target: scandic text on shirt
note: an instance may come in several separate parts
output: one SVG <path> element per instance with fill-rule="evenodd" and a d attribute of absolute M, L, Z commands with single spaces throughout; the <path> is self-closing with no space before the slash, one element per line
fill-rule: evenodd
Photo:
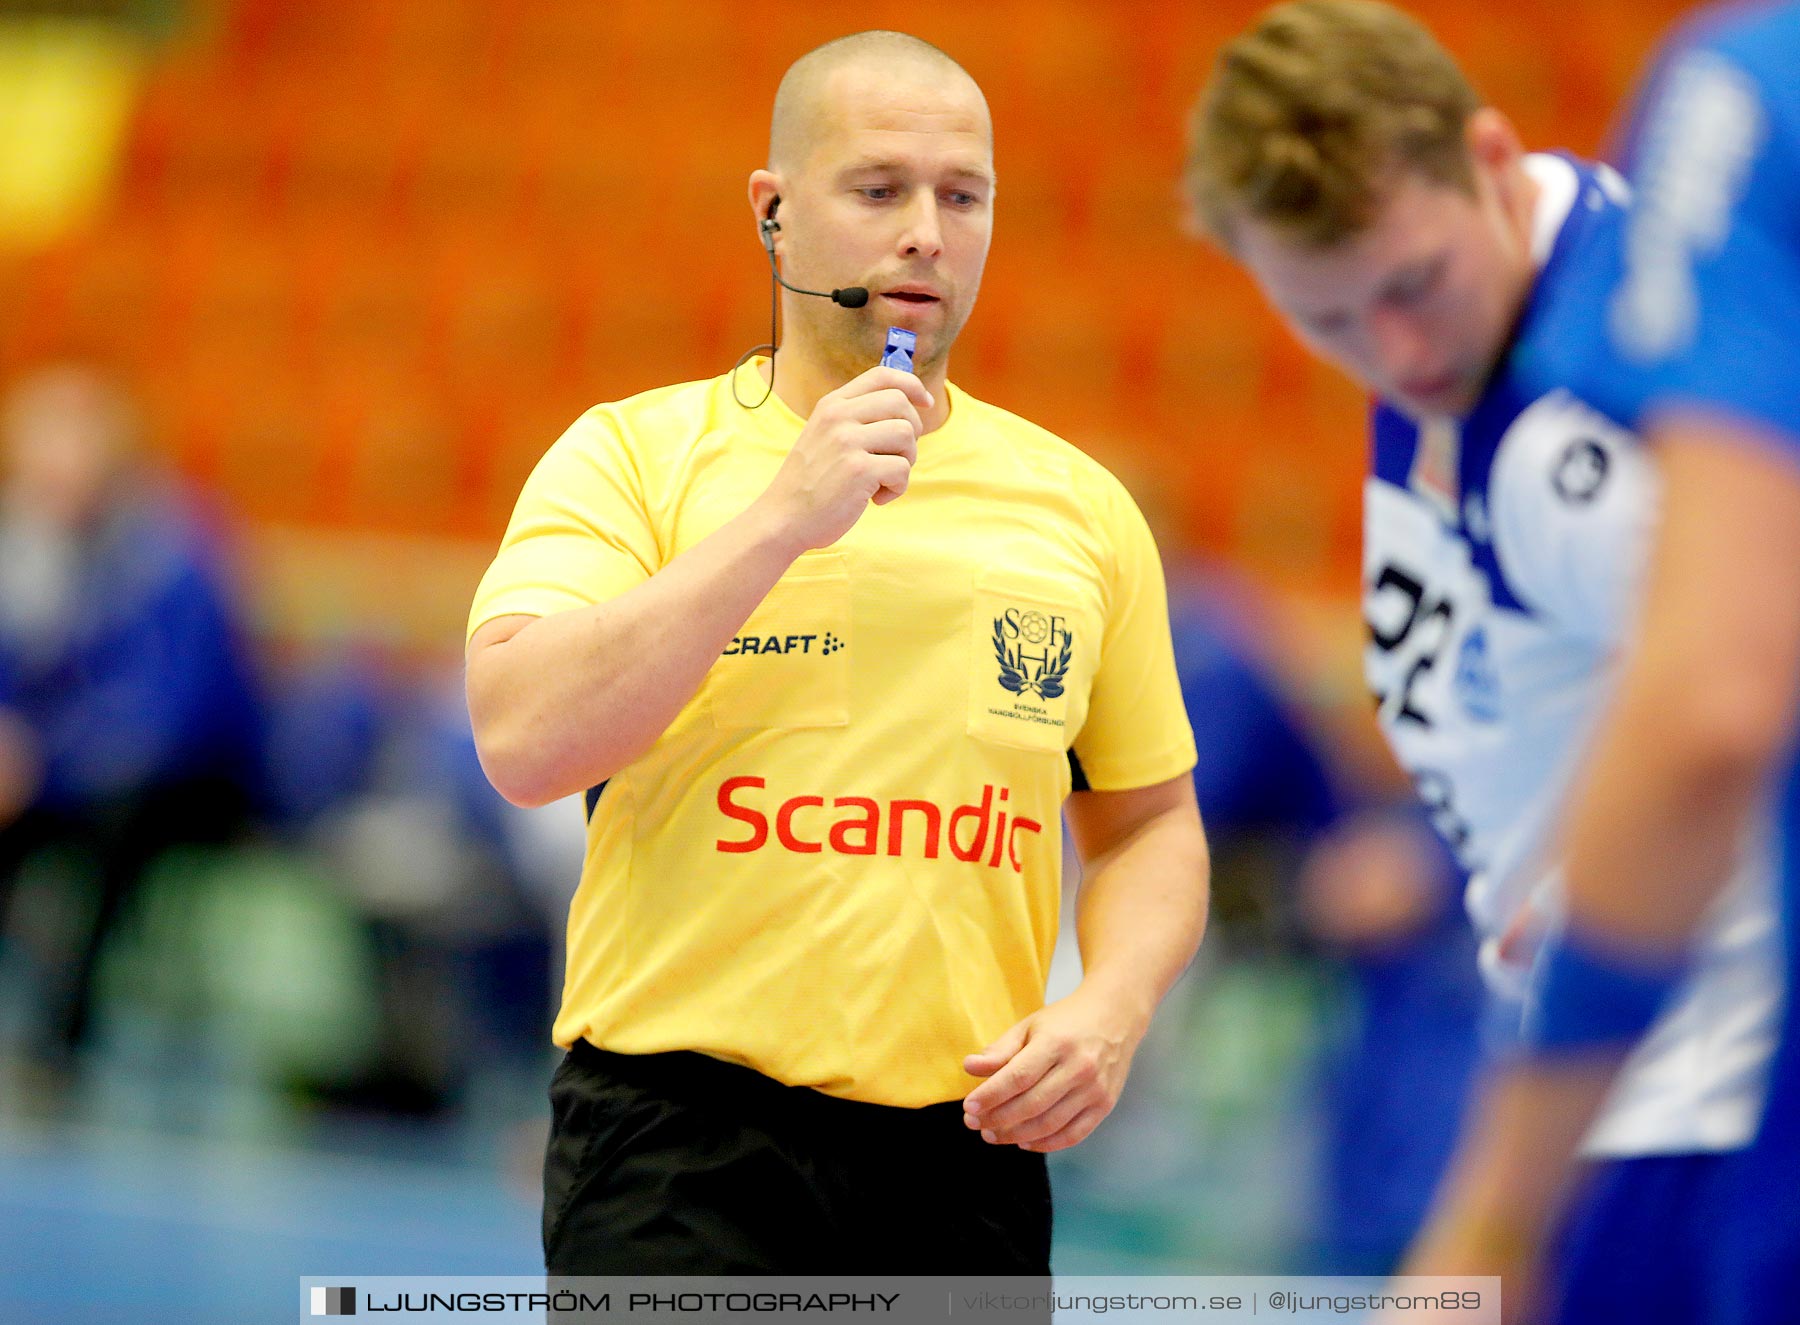
<path fill-rule="evenodd" d="M 809 854 L 830 850 L 843 855 L 905 855 L 909 846 L 929 860 L 939 858 L 942 843 L 957 860 L 999 868 L 1004 857 L 1016 874 L 1024 871 L 1018 843 L 1019 833 L 1041 833 L 1042 823 L 1018 814 L 1010 818 L 1004 807 L 1011 789 L 984 783 L 979 801 L 946 809 L 932 800 L 895 798 L 885 804 L 864 796 L 840 796 L 830 799 L 830 810 L 843 813 L 827 815 L 824 795 L 797 795 L 775 806 L 773 824 L 776 844 L 792 853 Z M 754 853 L 770 845 L 771 816 L 749 799 L 748 793 L 766 788 L 766 778 L 739 775 L 722 781 L 717 793 L 719 812 L 748 828 L 748 837 L 716 839 L 716 850 L 723 853 Z"/>

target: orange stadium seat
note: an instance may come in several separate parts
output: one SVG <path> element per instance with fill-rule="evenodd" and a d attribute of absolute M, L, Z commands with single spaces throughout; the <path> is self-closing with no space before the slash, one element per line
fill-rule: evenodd
<path fill-rule="evenodd" d="M 401 0 L 379 5 L 230 0 L 211 29 L 170 45 L 149 77 L 111 213 L 93 230 L 31 260 L 0 262 L 0 366 L 76 342 L 111 356 L 142 383 L 158 443 L 252 519 L 494 539 L 524 471 L 570 420 L 591 402 L 721 370 L 766 333 L 767 280 L 744 198 L 744 177 L 764 156 L 767 105 L 786 62 L 810 45 L 871 22 L 852 0 L 748 11 L 720 0 L 698 0 L 673 19 L 662 0 L 490 5 L 468 0 Z M 1053 426 L 1155 485 L 1171 526 L 1204 551 L 1240 553 L 1278 579 L 1340 584 L 1355 566 L 1360 407 L 1354 392 L 1292 344 L 1227 260 L 1181 234 L 1177 186 L 1188 108 L 1218 46 L 1263 6 L 1149 2 L 1130 13 L 1090 0 L 990 0 L 929 13 L 920 32 L 963 58 L 984 85 L 998 120 L 999 216 L 986 293 L 956 362 L 960 381 Z M 1594 150 L 1642 52 L 1679 7 L 1671 0 L 1484 7 L 1429 0 L 1416 6 L 1534 142 Z"/>

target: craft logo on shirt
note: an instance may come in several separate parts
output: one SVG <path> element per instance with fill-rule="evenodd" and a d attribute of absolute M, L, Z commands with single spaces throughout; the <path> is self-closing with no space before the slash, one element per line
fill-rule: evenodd
<path fill-rule="evenodd" d="M 816 633 L 780 635 L 776 634 L 736 636 L 723 651 L 721 656 L 747 655 L 766 656 L 770 655 L 815 654 L 827 657 L 847 646 L 843 640 L 828 631 L 822 636 Z"/>
<path fill-rule="evenodd" d="M 993 645 L 999 669 L 997 680 L 1000 686 L 1016 696 L 1034 695 L 1045 700 L 1061 697 L 1073 654 L 1073 635 L 1062 616 L 1027 608 L 1008 607 L 994 620 Z"/>

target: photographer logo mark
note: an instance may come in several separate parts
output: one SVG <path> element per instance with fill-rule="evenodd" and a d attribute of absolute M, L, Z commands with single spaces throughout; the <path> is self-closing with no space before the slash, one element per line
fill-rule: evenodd
<path fill-rule="evenodd" d="M 331 1287 L 315 1286 L 310 1289 L 310 1314 L 314 1316 L 340 1316 L 356 1314 L 356 1299 L 354 1287 Z"/>

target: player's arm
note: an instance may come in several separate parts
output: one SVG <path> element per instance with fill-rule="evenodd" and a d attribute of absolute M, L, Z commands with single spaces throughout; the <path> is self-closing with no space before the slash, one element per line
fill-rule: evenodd
<path fill-rule="evenodd" d="M 967 1072 L 989 1078 L 965 1100 L 966 1120 L 992 1141 L 1048 1152 L 1074 1145 L 1091 1133 L 1113 1108 L 1124 1085 L 1134 1053 L 1163 997 L 1194 955 L 1204 933 L 1208 911 L 1208 853 L 1189 774 L 1133 790 L 1076 792 L 1068 801 L 1067 817 L 1085 868 L 1075 914 L 1084 975 L 1076 991 L 1012 1027 L 996 1044 L 964 1061 Z"/>
<path fill-rule="evenodd" d="M 1664 478 L 1664 515 L 1654 551 L 1638 640 L 1626 657 L 1616 702 L 1598 734 L 1590 766 L 1574 798 L 1563 839 L 1569 934 L 1624 966 L 1651 972 L 1677 969 L 1712 901 L 1729 877 L 1750 816 L 1791 736 L 1800 699 L 1800 468 L 1783 448 L 1743 424 L 1697 413 L 1664 419 L 1654 438 Z M 1408 1267 L 1418 1273 L 1513 1271 L 1524 1277 L 1558 1201 L 1576 1147 L 1600 1104 L 1628 1043 L 1586 1053 L 1539 1056 L 1506 1071 L 1488 1094 L 1441 1204 Z"/>
<path fill-rule="evenodd" d="M 495 788 L 521 806 L 547 803 L 603 782 L 650 748 L 697 690 L 709 668 L 787 568 L 804 550 L 831 545 L 849 529 L 872 501 L 880 505 L 904 492 L 930 394 L 915 375 L 876 367 L 822 398 L 771 484 L 743 513 L 624 593 L 587 607 L 540 617 L 512 615 L 486 622 L 472 635 L 467 654 L 467 696 L 480 759 Z"/>
<path fill-rule="evenodd" d="M 1570 926 L 1654 959 L 1678 957 L 1729 876 L 1754 806 L 1783 752 L 1790 747 L 1800 695 L 1800 468 L 1791 449 L 1743 424 L 1700 413 L 1671 414 L 1653 433 L 1665 481 L 1665 507 L 1638 641 L 1627 657 L 1614 710 L 1606 722 L 1564 836 Z"/>

